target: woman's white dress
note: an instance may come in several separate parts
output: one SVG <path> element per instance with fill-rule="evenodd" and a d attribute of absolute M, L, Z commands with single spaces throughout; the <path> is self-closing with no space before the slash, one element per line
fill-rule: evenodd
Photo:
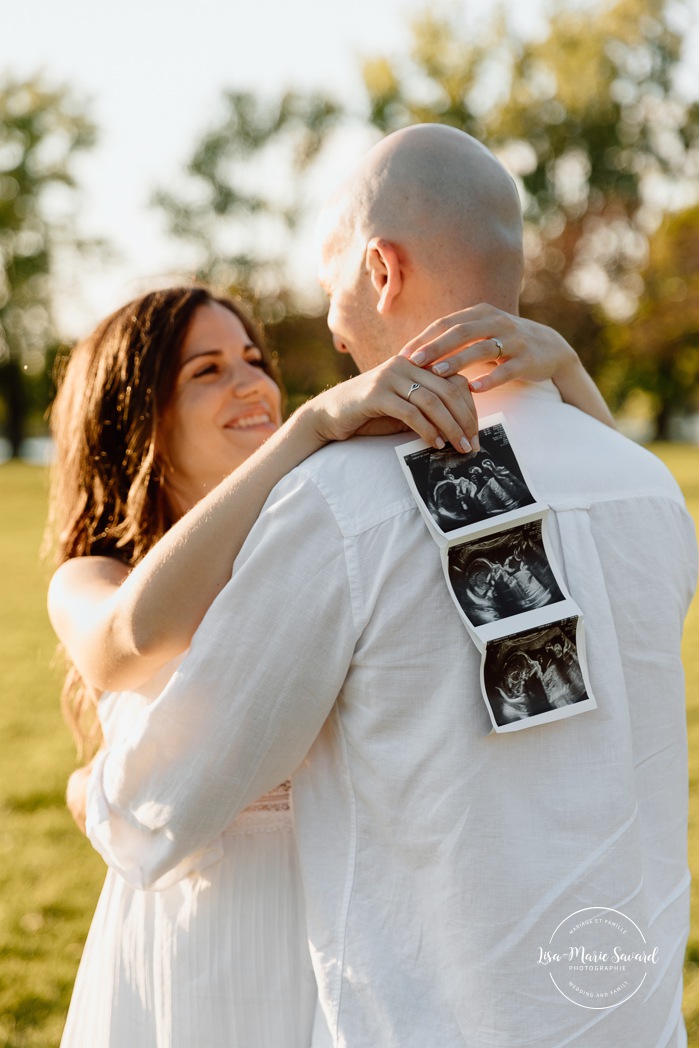
<path fill-rule="evenodd" d="M 289 785 L 284 784 L 241 813 L 209 848 L 179 865 L 161 890 L 145 891 L 131 888 L 115 871 L 108 870 L 81 960 L 60 1048 L 309 1048 L 316 1002 L 316 988 L 307 945 L 304 905 L 291 816 Z M 172 664 L 136 693 L 105 693 L 100 701 L 100 718 L 108 744 L 122 735 L 135 713 L 158 693 L 173 670 Z"/>

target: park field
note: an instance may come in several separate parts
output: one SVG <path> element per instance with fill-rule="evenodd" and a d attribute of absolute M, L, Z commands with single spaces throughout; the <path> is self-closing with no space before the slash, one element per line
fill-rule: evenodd
<path fill-rule="evenodd" d="M 75 763 L 72 743 L 58 710 L 60 667 L 55 658 L 55 641 L 45 613 L 45 593 L 49 569 L 38 561 L 47 495 L 47 477 L 43 469 L 13 463 L 0 467 L 0 579 L 3 585 L 0 606 L 0 662 L 1 670 L 0 733 L 3 742 L 0 769 L 0 1048 L 57 1048 L 77 965 L 104 874 L 103 863 L 76 829 L 64 808 L 65 782 Z M 685 1002 L 690 1047 L 699 1048 L 699 602 L 695 600 L 687 625 L 684 647 L 687 672 L 691 794 L 690 861 L 695 880 L 692 901 L 693 929 L 687 956 Z M 699 525 L 699 448 L 668 445 L 654 448 L 680 482 L 695 519 Z"/>

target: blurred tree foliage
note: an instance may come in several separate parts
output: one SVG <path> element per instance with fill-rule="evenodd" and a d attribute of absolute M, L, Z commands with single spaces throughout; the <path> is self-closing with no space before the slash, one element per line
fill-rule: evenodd
<path fill-rule="evenodd" d="M 267 338 L 280 363 L 282 375 L 287 396 L 287 412 L 291 412 L 317 393 L 356 373 L 356 369 L 351 358 L 346 354 L 339 354 L 334 348 L 328 332 L 325 315 L 311 315 L 290 309 L 283 317 L 266 325 Z"/>
<path fill-rule="evenodd" d="M 303 175 L 318 155 L 327 135 L 343 115 L 340 106 L 322 95 L 287 92 L 278 99 L 266 100 L 247 92 L 224 92 L 222 118 L 197 144 L 186 169 L 187 181 L 184 196 L 160 189 L 154 196 L 154 203 L 165 210 L 170 232 L 195 248 L 197 276 L 255 297 L 259 312 L 265 320 L 278 320 L 292 303 L 287 292 L 280 290 L 283 261 L 268 254 L 264 246 L 271 241 L 284 242 L 278 235 L 294 231 L 299 220 Z"/>
<path fill-rule="evenodd" d="M 154 203 L 166 212 L 170 232 L 190 245 L 194 251 L 196 276 L 248 300 L 257 316 L 265 322 L 268 340 L 280 362 L 291 411 L 319 391 L 353 373 L 351 361 L 339 359 L 330 342 L 324 317 L 307 314 L 293 291 L 285 287 L 284 260 L 266 247 L 273 243 L 277 252 L 290 239 L 303 216 L 304 176 L 317 157 L 329 133 L 344 116 L 341 106 L 320 94 L 285 93 L 278 99 L 264 100 L 248 92 L 224 92 L 222 117 L 196 146 L 186 169 L 187 181 L 184 196 L 162 189 L 154 195 Z"/>
<path fill-rule="evenodd" d="M 661 0 L 618 0 L 614 3 L 554 7 L 543 39 L 523 40 L 511 33 L 501 12 L 470 33 L 463 23 L 428 13 L 413 23 L 413 52 L 398 62 L 379 57 L 365 62 L 364 74 L 374 122 L 386 132 L 416 121 L 435 120 L 463 128 L 490 145 L 519 179 L 524 197 L 527 263 L 521 306 L 527 315 L 555 327 L 566 336 L 618 405 L 635 381 L 653 393 L 661 435 L 665 435 L 670 406 L 685 407 L 691 400 L 666 378 L 672 351 L 661 342 L 662 327 L 648 330 L 641 371 L 636 358 L 616 356 L 614 368 L 608 367 L 606 330 L 611 321 L 632 323 L 644 286 L 640 271 L 648 251 L 647 233 L 659 215 L 658 187 L 664 183 L 687 190 L 699 169 L 699 105 L 682 99 L 674 85 L 682 44 L 682 17 L 689 5 Z M 675 310 L 693 311 L 690 299 L 675 300 Z"/>
<path fill-rule="evenodd" d="M 619 400 L 635 390 L 641 390 L 651 399 L 657 416 L 659 432 L 669 435 L 672 413 L 699 412 L 699 205 L 667 216 L 662 224 L 650 238 L 648 260 L 642 273 L 644 288 L 633 324 L 612 324 L 605 330 L 605 340 L 609 348 L 607 368 L 617 378 L 609 384 L 618 391 Z"/>
<path fill-rule="evenodd" d="M 647 331 L 644 367 L 621 353 L 618 322 L 631 322 L 645 289 L 641 272 L 648 253 L 648 235 L 662 213 L 661 188 L 688 193 L 699 168 L 699 104 L 685 101 L 674 87 L 689 0 L 608 0 L 602 3 L 560 3 L 552 8 L 545 34 L 525 39 L 513 32 L 503 8 L 472 22 L 460 7 L 430 8 L 411 24 L 412 44 L 408 55 L 370 57 L 363 64 L 368 124 L 385 133 L 416 122 L 437 121 L 460 127 L 490 145 L 519 180 L 525 208 L 527 268 L 522 304 L 527 315 L 556 327 L 575 345 L 591 372 L 606 381 L 606 392 L 619 401 L 633 379 L 652 387 L 661 426 L 667 417 L 668 396 L 679 406 L 690 404 L 666 378 L 669 349 L 656 340 L 668 333 L 659 325 Z M 268 319 L 279 320 L 277 335 L 281 352 L 295 322 L 293 295 L 274 306 L 276 290 L 269 266 L 258 269 L 260 237 L 255 233 L 245 254 L 218 262 L 214 230 L 224 217 L 259 223 L 275 218 L 293 225 L 299 218 L 298 178 L 319 153 L 327 133 L 350 115 L 328 98 L 292 94 L 264 105 L 245 94 L 228 94 L 225 122 L 202 140 L 189 166 L 193 194 L 189 203 L 160 194 L 175 233 L 203 246 L 201 276 L 229 275 L 234 286 L 251 283 Z M 259 189 L 263 180 L 251 181 L 251 161 L 271 160 L 284 175 L 275 181 L 285 189 L 276 199 Z M 609 325 L 616 324 L 614 368 L 608 363 Z M 675 302 L 676 311 L 693 309 L 690 296 Z M 283 163 L 292 145 L 292 163 Z"/>
<path fill-rule="evenodd" d="M 31 406 L 44 407 L 48 399 L 47 358 L 55 348 L 56 340 L 51 316 L 50 281 L 58 250 L 67 243 L 76 244 L 71 228 L 71 203 L 76 187 L 70 168 L 74 154 L 92 146 L 96 132 L 79 103 L 66 87 L 51 88 L 39 77 L 28 80 L 6 79 L 0 86 L 0 384 L 5 430 L 15 456 L 18 452 L 23 436 L 26 415 Z"/>

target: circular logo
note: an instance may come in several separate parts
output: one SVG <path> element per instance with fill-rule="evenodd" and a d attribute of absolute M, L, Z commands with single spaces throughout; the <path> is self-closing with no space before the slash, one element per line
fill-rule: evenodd
<path fill-rule="evenodd" d="M 556 989 L 571 1002 L 582 1007 L 595 1010 L 609 1009 L 625 1002 L 639 990 L 651 969 L 660 962 L 659 949 L 648 944 L 640 928 L 628 917 L 619 911 L 603 907 L 590 907 L 573 912 L 558 925 L 546 946 L 538 948 L 537 964 L 548 969 L 548 973 Z"/>

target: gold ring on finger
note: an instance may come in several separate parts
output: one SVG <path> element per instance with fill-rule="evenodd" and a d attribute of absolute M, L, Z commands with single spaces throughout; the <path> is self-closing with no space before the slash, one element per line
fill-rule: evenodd
<path fill-rule="evenodd" d="M 495 361 L 499 361 L 503 354 L 503 344 L 499 339 L 495 337 L 491 337 L 490 340 L 496 345 L 498 349 L 498 353 L 496 357 L 495 356 Z"/>

